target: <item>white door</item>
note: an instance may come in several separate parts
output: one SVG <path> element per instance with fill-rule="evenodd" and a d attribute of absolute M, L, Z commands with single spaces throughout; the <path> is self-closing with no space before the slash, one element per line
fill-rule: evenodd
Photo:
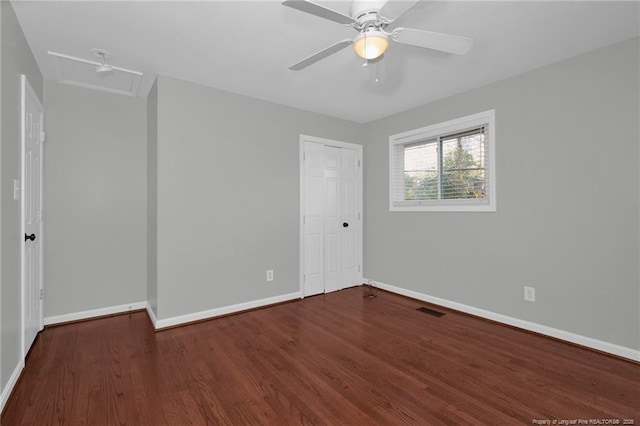
<path fill-rule="evenodd" d="M 43 282 L 42 232 L 43 228 L 42 218 L 43 158 L 42 143 L 44 139 L 43 126 L 44 116 L 43 107 L 23 74 L 22 79 L 22 179 L 21 204 L 23 232 L 24 236 L 22 256 L 22 287 L 24 338 L 23 347 L 25 356 L 42 327 L 42 299 L 41 294 Z"/>
<path fill-rule="evenodd" d="M 301 140 L 302 163 L 301 168 L 301 227 L 301 247 L 302 295 L 307 296 L 334 291 L 360 284 L 362 280 L 361 266 L 362 242 L 361 208 L 362 202 L 361 146 L 341 142 L 303 136 Z"/>
<path fill-rule="evenodd" d="M 303 295 L 307 296 L 324 293 L 324 212 L 322 195 L 324 191 L 324 145 L 319 143 L 307 142 L 304 147 L 304 162 L 303 171 L 302 200 L 303 228 L 302 233 L 303 237 L 301 247 L 303 254 L 301 258 L 304 286 Z"/>
<path fill-rule="evenodd" d="M 341 229 L 341 257 L 342 288 L 362 283 L 361 262 L 360 254 L 361 250 L 360 206 L 359 202 L 361 187 L 359 178 L 360 160 L 357 150 L 342 148 L 341 153 L 341 175 L 340 220 L 338 224 Z"/>
<path fill-rule="evenodd" d="M 341 207 L 340 203 L 341 171 L 341 149 L 336 147 L 328 146 L 324 146 L 324 153 L 324 239 L 325 243 L 324 258 L 324 270 L 325 274 L 324 287 L 324 292 L 331 292 L 343 288 L 342 284 L 341 231 Z"/>

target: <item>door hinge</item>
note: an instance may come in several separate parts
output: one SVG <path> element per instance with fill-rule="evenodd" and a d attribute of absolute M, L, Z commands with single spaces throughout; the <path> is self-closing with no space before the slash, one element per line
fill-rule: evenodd
<path fill-rule="evenodd" d="M 306 161 L 306 153 L 303 153 L 303 161 Z"/>
<path fill-rule="evenodd" d="M 41 143 L 45 142 L 45 132 L 41 132 L 40 135 L 40 141 Z"/>
<path fill-rule="evenodd" d="M 42 289 L 40 289 L 40 300 L 43 300 L 44 298 L 44 290 Z"/>
<path fill-rule="evenodd" d="M 361 272 L 361 267 L 359 264 L 358 268 L 358 272 Z"/>
<path fill-rule="evenodd" d="M 360 220 L 361 216 L 360 212 L 358 212 L 358 220 Z"/>
<path fill-rule="evenodd" d="M 306 274 L 303 274 L 303 283 L 306 282 Z"/>
<path fill-rule="evenodd" d="M 357 165 L 358 163 L 358 167 L 362 166 L 361 165 L 361 163 L 359 159 Z"/>

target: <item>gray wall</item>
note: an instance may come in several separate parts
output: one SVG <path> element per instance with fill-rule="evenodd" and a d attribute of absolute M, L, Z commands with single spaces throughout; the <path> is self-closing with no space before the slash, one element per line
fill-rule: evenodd
<path fill-rule="evenodd" d="M 640 348 L 639 241 L 639 47 L 638 38 L 573 58 L 509 79 L 368 124 L 365 151 L 365 277 L 378 281 L 631 348 Z M 496 110 L 497 184 L 497 213 L 390 213 L 388 207 L 388 135 L 490 109 Z M 536 287 L 536 303 L 523 301 L 523 285 Z"/>
<path fill-rule="evenodd" d="M 76 87 L 50 81 L 45 81 L 45 99 L 47 140 L 45 144 L 45 207 L 46 211 L 45 268 L 46 273 L 44 315 L 47 317 L 146 300 L 146 104 L 144 99 L 130 97 Z"/>
<path fill-rule="evenodd" d="M 266 102 L 160 76 L 158 84 L 157 185 L 158 315 L 161 319 L 299 291 L 299 164 L 299 137 L 301 133 L 359 144 L 362 127 L 357 124 Z M 267 269 L 275 270 L 275 281 L 267 283 L 264 276 Z"/>
<path fill-rule="evenodd" d="M 1 265 L 0 269 L 1 315 L 0 337 L 1 347 L 0 383 L 3 390 L 19 362 L 21 353 L 20 342 L 21 303 L 20 262 L 20 202 L 13 199 L 13 179 L 20 179 L 21 170 L 20 165 L 21 145 L 20 140 L 20 115 L 21 105 L 20 74 L 25 74 L 37 96 L 42 100 L 42 77 L 10 3 L 6 1 L 0 1 L 0 57 L 1 124 L 1 143 L 0 156 L 1 160 L 0 193 L 2 212 L 0 229 Z"/>
<path fill-rule="evenodd" d="M 154 314 L 157 316 L 157 203 L 157 136 L 158 128 L 157 111 L 158 107 L 157 82 L 154 83 L 147 98 L 147 288 L 146 299 Z"/>

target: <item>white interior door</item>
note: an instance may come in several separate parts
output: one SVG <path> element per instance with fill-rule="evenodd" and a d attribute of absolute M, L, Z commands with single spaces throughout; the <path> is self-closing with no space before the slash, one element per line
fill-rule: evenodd
<path fill-rule="evenodd" d="M 21 200 L 22 223 L 24 237 L 22 255 L 22 298 L 23 304 L 22 315 L 24 328 L 23 339 L 24 356 L 28 352 L 37 334 L 42 328 L 42 294 L 43 276 L 42 235 L 43 227 L 42 216 L 43 196 L 42 192 L 43 184 L 43 155 L 42 143 L 44 139 L 43 126 L 44 116 L 43 107 L 23 74 L 22 79 L 22 183 Z"/>
<path fill-rule="evenodd" d="M 341 210 L 341 193 L 341 148 L 330 146 L 324 146 L 324 153 L 324 238 L 325 242 L 324 261 L 325 278 L 324 281 L 324 292 L 331 292 L 343 288 L 342 283 L 342 262 L 341 253 L 342 249 Z"/>
<path fill-rule="evenodd" d="M 323 263 L 324 243 L 324 212 L 322 195 L 324 190 L 324 144 L 309 142 L 304 146 L 303 184 L 301 185 L 303 197 L 301 196 L 303 217 L 302 233 L 303 237 L 301 247 L 303 253 L 301 257 L 304 283 L 303 295 L 307 296 L 319 294 L 324 292 L 324 267 Z"/>
<path fill-rule="evenodd" d="M 361 262 L 360 252 L 362 248 L 360 221 L 360 208 L 359 204 L 361 187 L 359 179 L 360 159 L 356 150 L 342 148 L 341 153 L 341 187 L 340 204 L 341 248 L 341 260 L 342 288 L 356 285 L 362 283 Z"/>
<path fill-rule="evenodd" d="M 301 140 L 302 159 L 301 164 L 301 246 L 302 296 L 307 296 L 334 291 L 360 284 L 362 280 L 362 226 L 361 219 L 362 197 L 362 180 L 361 165 L 362 147 L 357 145 L 303 136 Z"/>

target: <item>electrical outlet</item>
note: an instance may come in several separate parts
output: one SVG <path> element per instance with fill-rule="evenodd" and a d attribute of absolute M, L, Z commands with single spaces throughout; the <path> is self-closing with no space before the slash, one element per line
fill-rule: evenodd
<path fill-rule="evenodd" d="M 270 282 L 274 280 L 274 271 L 272 270 L 267 270 L 266 273 L 266 278 L 267 282 Z"/>
<path fill-rule="evenodd" d="M 535 288 L 525 286 L 524 289 L 524 300 L 526 301 L 535 302 Z"/>

